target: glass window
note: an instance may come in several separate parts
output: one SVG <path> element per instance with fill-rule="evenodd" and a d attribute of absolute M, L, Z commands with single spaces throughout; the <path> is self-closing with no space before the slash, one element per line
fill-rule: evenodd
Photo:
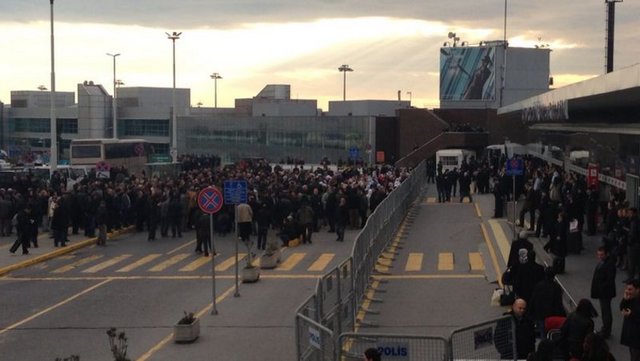
<path fill-rule="evenodd" d="M 101 158 L 101 145 L 75 145 L 72 149 L 72 158 Z"/>

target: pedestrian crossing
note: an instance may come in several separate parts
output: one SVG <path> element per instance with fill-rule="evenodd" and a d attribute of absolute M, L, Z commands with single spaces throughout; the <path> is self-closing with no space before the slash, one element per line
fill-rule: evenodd
<path fill-rule="evenodd" d="M 114 272 L 118 274 L 124 274 L 138 272 L 156 274 L 163 272 L 177 272 L 182 275 L 203 270 L 210 270 L 212 257 L 197 256 L 191 253 L 184 253 L 168 254 L 154 253 L 141 256 L 126 254 L 108 257 L 103 254 L 97 254 L 81 257 L 73 255 L 57 260 L 69 263 L 50 268 L 49 273 L 58 275 L 76 272 L 87 275 L 97 274 L 103 272 Z M 388 257 L 382 257 L 377 261 L 378 266 L 388 271 L 392 269 L 395 274 L 429 272 L 452 272 L 456 271 L 481 272 L 485 271 L 485 263 L 482 254 L 478 252 L 460 253 L 457 258 L 454 252 L 444 251 L 436 254 L 430 254 L 423 252 L 411 252 L 404 256 Z M 336 262 L 336 253 L 309 254 L 308 252 L 292 252 L 283 255 L 281 261 L 273 271 L 277 272 L 302 271 L 312 272 L 320 274 L 329 270 Z M 235 254 L 225 256 L 218 254 L 215 258 L 215 272 L 223 272 L 233 270 L 236 263 Z M 244 266 L 248 253 L 239 253 L 237 259 Z M 255 256 L 252 261 L 253 266 L 260 267 L 260 256 Z"/>
<path fill-rule="evenodd" d="M 463 202 L 459 202 L 459 196 L 457 197 L 451 197 L 451 201 L 449 202 L 442 203 L 438 202 L 437 197 L 426 197 L 424 202 L 422 203 L 428 205 L 437 204 L 466 203 L 471 203 L 470 198 L 466 197 L 461 201 Z"/>

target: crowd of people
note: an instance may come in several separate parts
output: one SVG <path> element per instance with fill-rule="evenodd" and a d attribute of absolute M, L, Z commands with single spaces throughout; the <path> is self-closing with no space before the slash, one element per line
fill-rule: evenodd
<path fill-rule="evenodd" d="M 208 255 L 209 219 L 198 209 L 197 198 L 198 192 L 205 187 L 212 185 L 222 189 L 225 180 L 243 180 L 247 181 L 250 233 L 257 235 L 258 249 L 265 249 L 267 232 L 274 229 L 284 244 L 298 237 L 302 243 L 311 243 L 313 233 L 324 227 L 330 232 L 336 232 L 336 241 L 342 241 L 346 227 L 357 229 L 363 227 L 368 216 L 387 195 L 407 178 L 409 172 L 388 166 L 349 166 L 339 169 L 326 164 L 315 167 L 296 166 L 285 170 L 280 164 L 273 166 L 263 160 L 220 166 L 219 159 L 211 157 L 184 156 L 181 161 L 183 170 L 173 177 L 164 177 L 130 174 L 124 168 L 112 169 L 110 179 L 102 180 L 89 178 L 67 190 L 62 181 L 47 185 L 32 186 L 26 174 L 15 183 L 16 188 L 0 189 L 0 218 L 2 235 L 10 235 L 14 225 L 18 235 L 17 245 L 22 245 L 23 254 L 27 254 L 30 246 L 37 247 L 38 230 L 50 231 L 56 246 L 66 246 L 68 228 L 74 235 L 81 231 L 88 237 L 98 236 L 100 245 L 108 232 L 132 225 L 137 232 L 147 231 L 147 240 L 153 241 L 159 237 L 181 237 L 183 232 L 195 229 L 198 241 L 196 251 Z M 214 231 L 223 235 L 233 232 L 236 214 L 232 205 L 226 205 L 215 215 Z"/>
<path fill-rule="evenodd" d="M 606 341 L 611 337 L 613 318 L 612 301 L 616 296 L 616 274 L 619 270 L 623 275 L 624 290 L 619 308 L 622 323 L 621 344 L 628 347 L 631 361 L 640 360 L 640 268 L 640 236 L 637 209 L 629 207 L 621 191 L 613 187 L 601 189 L 595 186 L 588 187 L 585 178 L 534 158 L 525 158 L 525 176 L 517 180 L 516 196 L 522 204 L 516 223 L 523 229 L 512 243 L 507 266 L 502 281 L 512 287 L 511 309 L 509 313 L 515 322 L 518 359 L 547 360 L 560 358 L 578 360 L 613 360 Z M 562 298 L 562 290 L 555 280 L 555 275 L 565 272 L 565 259 L 572 254 L 584 251 L 582 235 L 604 234 L 596 252 L 596 262 L 592 275 L 590 299 L 580 299 L 574 311 L 566 314 Z M 512 181 L 501 168 L 492 177 L 496 208 L 495 217 L 502 217 L 503 203 L 510 198 Z M 536 262 L 536 254 L 528 235 L 533 235 L 543 241 L 544 249 L 553 256 L 553 264 L 546 268 Z M 550 341 L 540 342 L 535 350 L 535 336 L 545 338 L 550 327 L 558 329 Z M 504 346 L 499 350 L 502 358 L 513 358 L 513 354 Z M 597 330 L 593 319 L 601 316 L 601 328 Z M 555 319 L 561 321 L 554 326 L 545 323 Z M 598 301 L 599 311 L 590 301 Z"/>

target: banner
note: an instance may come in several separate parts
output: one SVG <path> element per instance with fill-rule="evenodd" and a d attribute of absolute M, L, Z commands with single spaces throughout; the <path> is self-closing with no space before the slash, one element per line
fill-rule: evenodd
<path fill-rule="evenodd" d="M 447 47 L 440 49 L 440 100 L 450 101 L 467 100 L 495 100 L 495 47 Z"/>

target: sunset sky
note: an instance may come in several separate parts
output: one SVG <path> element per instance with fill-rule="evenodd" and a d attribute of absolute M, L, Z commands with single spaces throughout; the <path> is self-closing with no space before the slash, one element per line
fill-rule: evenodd
<path fill-rule="evenodd" d="M 218 107 L 232 107 L 234 99 L 254 96 L 267 84 L 291 84 L 291 98 L 318 99 L 318 106 L 327 110 L 327 101 L 342 99 L 342 75 L 337 68 L 348 63 L 355 71 L 347 75 L 347 99 L 396 99 L 398 90 L 417 107 L 438 107 L 438 73 L 439 51 L 451 31 L 472 45 L 484 40 L 503 39 L 504 0 L 271 0 L 267 1 L 247 0 L 55 0 L 56 89 L 75 92 L 77 84 L 87 79 L 102 84 L 112 93 L 112 58 L 105 53 L 122 53 L 117 59 L 117 77 L 128 86 L 172 87 L 172 47 L 164 32 L 182 31 L 181 39 L 176 42 L 177 87 L 191 88 L 191 104 L 214 105 L 214 87 L 209 75 L 216 71 L 224 78 L 218 81 Z M 603 0 L 543 0 L 531 1 L 509 0 L 507 37 L 511 46 L 532 47 L 537 44 L 549 44 L 551 50 L 551 73 L 557 87 L 604 73 L 605 5 Z M 50 3 L 45 0 L 0 0 L 0 101 L 10 103 L 10 90 L 36 90 L 41 84 L 50 89 Z M 615 68 L 619 69 L 640 62 L 640 1 L 617 3 Z"/>

